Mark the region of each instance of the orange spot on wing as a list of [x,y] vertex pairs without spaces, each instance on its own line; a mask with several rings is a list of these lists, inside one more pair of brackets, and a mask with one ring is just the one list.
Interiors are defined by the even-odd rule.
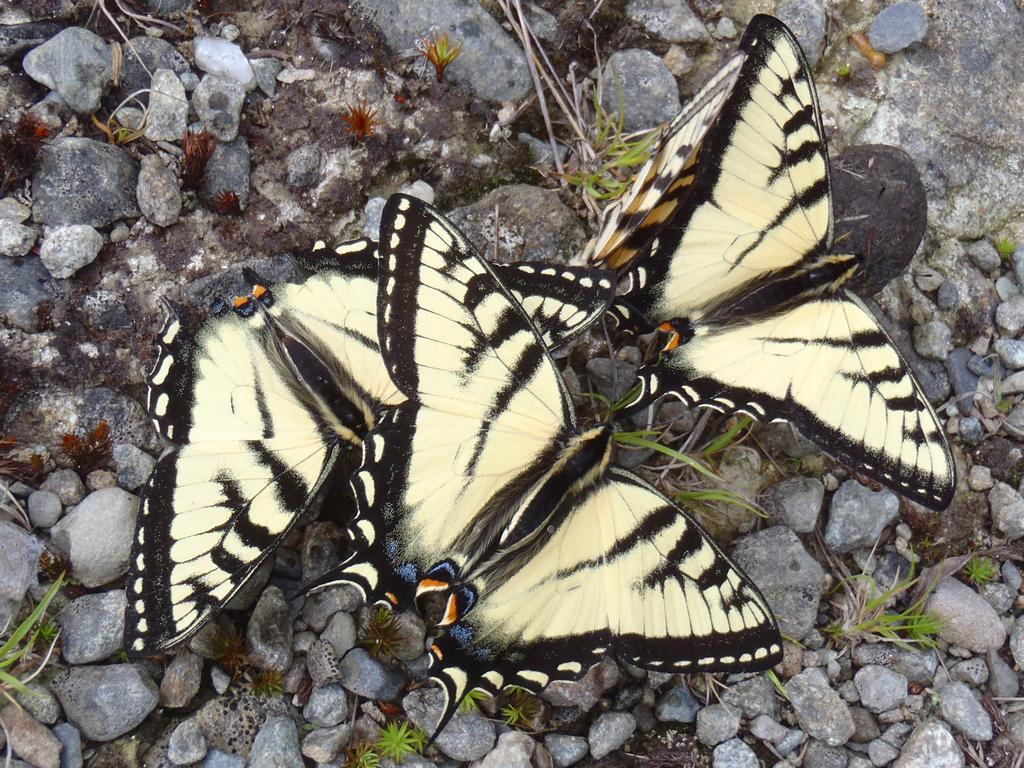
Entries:
[[658,330],[665,331],[671,335],[663,348],[663,351],[669,351],[673,350],[679,346],[681,339],[680,335],[671,322],[665,322],[658,326]]
[[418,591],[420,592],[425,591],[429,591],[448,588],[450,586],[448,582],[441,581],[433,579],[424,579],[419,582]]
[[248,304],[250,300],[249,297],[239,296],[234,298],[232,302],[232,306],[237,309],[241,308]]

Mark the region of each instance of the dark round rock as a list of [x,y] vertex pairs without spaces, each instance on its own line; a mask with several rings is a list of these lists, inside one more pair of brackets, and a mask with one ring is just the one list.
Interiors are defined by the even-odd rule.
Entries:
[[864,255],[864,269],[853,287],[856,292],[865,297],[873,295],[905,270],[923,238],[927,222],[927,202],[924,187],[913,159],[902,149],[886,145],[857,145],[847,149],[830,163],[835,221],[834,252]]

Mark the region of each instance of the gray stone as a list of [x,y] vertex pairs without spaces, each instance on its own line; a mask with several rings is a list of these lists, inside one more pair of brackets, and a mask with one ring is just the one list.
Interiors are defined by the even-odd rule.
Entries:
[[922,357],[933,360],[944,361],[950,351],[952,339],[952,332],[948,325],[940,320],[932,320],[915,327],[913,336],[915,349]]
[[659,721],[668,722],[691,723],[695,721],[700,705],[685,685],[676,685],[660,697],[655,708],[655,715]]
[[766,715],[759,715],[749,723],[749,729],[752,735],[763,741],[776,742],[782,739],[788,735],[790,731],[773,718]]
[[76,472],[70,469],[59,469],[48,476],[40,486],[40,490],[55,493],[64,506],[78,505],[85,496],[86,489],[84,484]]
[[951,679],[967,683],[976,686],[981,686],[988,680],[989,674],[989,670],[984,659],[977,657],[973,657],[957,663],[950,669],[950,675]]
[[587,361],[586,367],[587,373],[593,382],[597,392],[613,402],[617,402],[635,385],[637,366],[627,361],[600,357],[595,357]]
[[630,0],[626,7],[626,14],[634,22],[641,26],[648,34],[657,39],[674,43],[698,43],[711,39],[701,20],[683,0]]
[[6,736],[8,749],[6,756],[10,760],[9,750],[12,750],[34,768],[58,768],[62,746],[60,741],[43,725],[36,720],[26,711],[17,705],[12,703],[0,710],[0,720],[3,724],[3,731]]
[[63,510],[59,497],[54,493],[46,491],[34,491],[29,497],[27,503],[27,509],[32,526],[49,528],[59,520]]
[[719,20],[716,25],[716,32],[717,36],[723,39],[729,40],[733,39],[737,36],[738,32],[735,25],[731,18],[723,16]]
[[142,158],[137,187],[137,198],[139,209],[146,219],[157,226],[168,227],[178,220],[182,206],[182,199],[178,180],[173,170],[169,167],[156,155],[147,155]]
[[982,239],[974,242],[968,247],[967,252],[974,264],[980,269],[988,273],[992,273],[999,269],[1003,263],[999,253],[992,243],[986,239]]
[[62,630],[61,638],[62,655],[70,664],[85,664],[105,659],[121,648],[124,628],[124,615],[126,604],[125,591],[119,589],[106,592],[89,594],[76,599],[61,611],[57,618]]
[[680,110],[677,82],[665,64],[659,57],[644,49],[627,49],[614,52],[609,57],[603,73],[601,101],[603,107],[610,115],[622,113],[624,129],[628,131],[649,129],[673,118]]
[[144,484],[153,470],[156,462],[150,455],[130,443],[118,443],[113,446],[112,455],[113,463],[116,470],[118,485],[130,491],[134,491]]
[[283,768],[303,765],[296,726],[290,717],[270,716],[260,729],[253,743],[248,764],[249,768]]
[[53,290],[51,277],[37,256],[30,256],[21,259],[13,260],[4,259],[0,260],[0,320],[16,328],[31,333],[39,329],[40,308],[53,299]]
[[541,693],[541,697],[557,707],[578,707],[585,712],[594,707],[606,691],[612,690],[618,682],[620,675],[618,666],[611,658],[604,658],[576,681],[557,680],[550,683]]
[[58,279],[69,278],[82,268],[95,260],[104,244],[104,237],[92,227],[88,225],[70,225],[51,230],[44,237],[40,250],[40,259],[52,276]]
[[220,193],[233,192],[238,196],[240,206],[243,211],[247,205],[250,193],[250,176],[251,154],[243,136],[233,141],[217,145],[207,165],[198,194],[205,204],[212,207]]
[[330,618],[338,611],[350,612],[358,609],[363,602],[358,592],[354,588],[346,586],[328,588],[308,596],[300,612],[300,618],[313,631],[320,632],[325,629]]
[[926,650],[902,649],[889,644],[860,644],[853,651],[853,661],[859,666],[879,665],[890,669],[904,676],[908,682],[922,685],[931,683],[938,665],[938,658],[934,651]]
[[[180,78],[190,71],[189,62],[165,39],[148,36],[141,36],[130,39],[127,44],[123,44],[123,58],[119,81],[119,90],[123,98],[133,94],[146,105],[149,95],[146,91],[151,85],[151,75],[162,69],[170,70]],[[180,133],[176,138],[181,139]]]
[[1024,368],[1024,341],[1012,339],[997,339],[993,345],[993,349],[998,355],[1002,363],[1008,368],[1014,370],[1018,370]]
[[1024,535],[1024,498],[1013,488],[1005,483],[997,480],[988,495],[988,499],[995,527],[1012,541]]
[[996,324],[1002,333],[1007,336],[1016,336],[1024,327],[1024,295],[1019,294],[999,304],[996,309]]
[[[936,302],[940,310],[948,310],[955,309],[960,303],[960,291],[956,284],[951,280],[946,279],[942,282],[936,294]],[[946,354],[948,357],[948,349]]]
[[138,498],[119,488],[106,488],[93,492],[53,527],[51,533],[52,541],[71,557],[72,575],[87,587],[97,587],[112,581],[127,572],[138,507]]
[[346,724],[326,728],[317,728],[306,735],[302,742],[301,751],[303,755],[319,763],[328,763],[340,754],[342,750],[351,739],[351,726]]
[[70,721],[89,739],[96,741],[109,741],[135,728],[158,705],[158,688],[139,665],[116,664],[71,668],[58,674],[52,681],[52,687]]
[[399,54],[409,49],[413,42],[425,36],[432,40],[432,30],[439,34],[448,33],[452,42],[459,40],[462,44],[462,53],[446,70],[444,76],[466,86],[482,99],[495,102],[518,101],[534,89],[525,56],[518,44],[503,30],[498,22],[476,3],[466,3],[458,0],[359,0],[353,4],[355,9],[370,19],[380,29],[392,50]]
[[52,728],[52,732],[60,741],[62,746],[60,756],[60,768],[83,768],[84,761],[82,753],[81,736],[77,728],[69,723],[60,723]]
[[112,81],[113,74],[111,48],[105,41],[89,30],[78,27],[69,27],[27,54],[22,63],[26,73],[33,79],[57,92],[70,109],[78,113],[86,115],[93,113],[99,108],[103,91]]
[[121,218],[130,218],[140,215],[134,199],[139,166],[122,148],[79,137],[68,137],[52,140],[42,149],[40,166],[33,178],[33,216],[35,221],[53,226],[85,224],[95,227],[103,227]]
[[701,709],[696,715],[696,736],[699,741],[708,746],[714,746],[735,736],[738,730],[740,722],[739,713],[735,710],[723,704],[713,704]]
[[[456,712],[435,741],[436,747],[449,757],[456,760],[470,761],[480,759],[489,752],[495,742],[495,728],[493,723],[478,714]],[[402,699],[402,706],[409,718],[416,725],[428,733],[432,733],[440,717],[444,705],[445,697],[441,691],[433,687],[416,689]]]
[[899,757],[891,768],[964,768],[964,755],[949,730],[941,721],[930,720],[921,723],[915,728],[901,750]]
[[868,756],[874,766],[883,766],[888,765],[899,756],[900,750],[895,746],[891,744],[883,738],[879,738],[872,741],[868,746]]
[[194,763],[204,758],[207,752],[205,738],[197,722],[193,719],[187,719],[179,724],[171,733],[167,748],[167,756],[171,763],[178,765],[186,765]]
[[889,54],[896,53],[925,39],[928,29],[927,15],[922,7],[912,0],[893,4],[880,12],[873,21],[868,32],[868,38],[871,44],[876,50]]
[[171,660],[166,669],[160,685],[160,702],[162,706],[173,708],[186,707],[194,698],[200,689],[203,667],[202,658],[187,649],[183,649]]
[[26,682],[26,693],[17,692],[14,696],[15,701],[26,710],[39,722],[48,725],[53,725],[62,716],[62,711],[56,698],[45,685],[37,681]]
[[998,698],[1012,698],[1017,696],[1020,688],[1020,682],[1016,673],[1003,659],[997,651],[991,649],[986,656],[986,660],[989,672],[988,688],[992,696]]
[[552,758],[556,768],[567,768],[583,759],[589,751],[589,745],[585,737],[551,733],[544,736],[544,744]]
[[995,610],[975,591],[953,578],[944,578],[937,586],[926,603],[925,610],[941,622],[939,636],[950,643],[980,653],[1001,647],[1006,638],[1006,632]]
[[355,622],[351,615],[343,612],[337,612],[330,620],[327,627],[321,635],[321,639],[330,643],[337,657],[341,658],[355,646],[357,636]]
[[738,738],[733,738],[715,747],[712,754],[712,768],[758,768],[762,765],[754,752],[748,745]]
[[303,716],[310,722],[319,727],[328,727],[337,725],[343,721],[348,714],[348,707],[347,694],[344,687],[336,682],[325,685],[315,686],[310,694],[309,700],[303,710]]
[[342,677],[341,665],[339,657],[334,651],[332,645],[327,640],[319,639],[311,644],[306,655],[306,663],[313,685],[321,685],[340,681]]
[[948,683],[939,690],[940,706],[943,717],[947,722],[971,740],[989,741],[994,737],[991,719],[974,691],[965,682],[953,681]]
[[761,500],[761,506],[774,522],[784,524],[797,533],[807,533],[814,530],[822,505],[824,493],[824,487],[820,479],[807,477],[793,477],[769,487],[764,491]]
[[[1015,665],[1019,669],[1024,669],[1024,615],[1017,617],[1010,635],[1009,646]],[[999,646],[989,650],[996,651]]]
[[249,651],[249,661],[258,668],[283,672],[290,666],[292,658],[292,623],[287,602],[279,587],[271,586],[263,592],[249,618],[246,633],[246,644]]
[[848,760],[848,753],[842,748],[830,746],[816,740],[811,740],[804,754],[802,768],[847,768]]
[[397,701],[404,686],[404,679],[361,648],[354,648],[341,660],[342,684],[350,691],[365,698],[376,700]]
[[277,59],[273,58],[261,58],[257,59],[250,59],[249,62],[254,72],[257,84],[260,90],[269,97],[273,97],[276,92],[277,76],[283,68],[283,63]]
[[1006,275],[1002,275],[996,279],[995,284],[996,292],[1000,301],[1006,301],[1013,296],[1017,295],[1021,292],[1019,287],[1012,277]]
[[0,218],[0,255],[13,258],[25,255],[32,247],[36,240],[37,234],[35,230],[10,219]]
[[854,681],[862,704],[867,710],[877,713],[883,712],[897,707],[907,695],[908,689],[908,682],[905,676],[886,667],[875,665],[870,665],[862,668],[855,674]]
[[739,538],[733,551],[733,557],[742,570],[753,580],[769,603],[783,633],[801,640],[813,629],[821,596],[823,571],[819,563],[808,554],[795,534],[784,526],[776,526]]
[[959,422],[959,433],[964,443],[973,446],[980,444],[984,436],[983,426],[980,420],[974,417],[962,417]]
[[732,682],[721,694],[721,702],[735,708],[739,709],[744,717],[753,718],[763,714],[778,720],[781,715],[777,692],[773,685],[765,675],[755,675],[743,680]]
[[806,670],[791,678],[785,685],[786,692],[802,730],[812,737],[820,740],[831,746],[840,746],[846,743],[854,733],[855,727],[849,707],[829,685],[827,678],[820,669],[813,668]]
[[38,560],[44,548],[42,542],[24,529],[4,519],[0,519],[0,599],[16,603],[21,601],[29,587],[37,583],[36,577]]
[[249,91],[256,87],[257,81],[251,64],[237,44],[223,38],[205,37],[196,37],[193,41],[193,50],[197,68],[206,73],[231,79],[238,83],[244,90]]
[[245,96],[245,89],[238,81],[228,76],[213,74],[207,74],[201,79],[192,96],[192,106],[203,126],[221,142],[229,142],[235,139],[238,134],[241,111]]
[[958,402],[965,402],[968,406],[972,404],[979,380],[979,375],[970,369],[970,363],[974,356],[968,349],[954,349],[948,356],[945,362],[945,366],[953,391],[959,397]]
[[[562,202],[554,191],[527,184],[511,184],[494,189],[474,204],[451,210],[448,217],[485,254],[497,253],[499,261],[542,261],[566,263],[570,256],[581,251],[586,241],[586,233],[580,224],[577,216]],[[499,210],[497,225],[497,244],[495,244],[495,207]]]
[[622,746],[636,729],[636,719],[630,713],[614,712],[607,712],[600,715],[592,724],[588,733],[588,739],[591,755],[595,760],[599,760]]
[[244,758],[216,749],[210,749],[201,764],[201,768],[246,768],[246,762]]
[[288,185],[294,188],[306,188],[314,186],[319,182],[322,158],[322,154],[319,148],[313,144],[305,144],[290,152],[286,159],[286,171]]
[[187,129],[188,101],[184,87],[175,72],[169,69],[157,69],[153,74],[145,130],[145,138],[155,141],[180,141]]
[[500,735],[494,748],[480,761],[474,764],[474,768],[532,768],[531,758],[536,748],[536,744],[528,734],[517,731],[510,731]]
[[889,489],[873,491],[854,480],[848,480],[842,484],[832,497],[829,518],[824,534],[825,543],[835,552],[846,553],[862,547],[870,547],[875,544],[885,527],[897,519],[899,508],[899,498]]
[[816,67],[824,50],[827,27],[827,20],[824,5],[820,0],[787,0],[778,6],[775,15],[789,27],[796,37],[812,70]]

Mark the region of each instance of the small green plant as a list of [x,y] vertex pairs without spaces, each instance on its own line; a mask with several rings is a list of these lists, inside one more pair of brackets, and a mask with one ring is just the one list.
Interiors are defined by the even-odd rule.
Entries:
[[131,660],[127,652],[124,648],[120,648],[113,654],[113,658],[115,662],[120,664],[127,663]]
[[844,79],[849,78],[852,72],[852,66],[847,62],[843,62],[839,64],[837,69],[837,73],[839,77]]
[[964,571],[967,578],[972,584],[979,587],[985,584],[993,582],[999,577],[999,569],[996,563],[990,558],[974,556],[964,565]]
[[251,689],[256,696],[268,698],[282,693],[284,689],[284,675],[281,671],[275,670],[262,670],[253,677],[251,684]]
[[531,725],[541,713],[541,705],[539,699],[523,688],[513,686],[508,689],[508,698],[506,703],[500,711],[505,723],[511,727],[526,727]]
[[935,584],[930,584],[902,610],[894,611],[889,609],[898,599],[916,587],[920,579],[912,569],[906,578],[887,589],[881,589],[870,577],[863,573],[841,579],[837,587],[843,591],[842,598],[834,603],[839,609],[841,618],[824,629],[835,643],[847,639],[862,639],[890,642],[902,648],[922,647],[934,649],[943,621],[924,610],[927,600]]
[[437,83],[443,83],[445,69],[461,55],[462,49],[462,40],[452,42],[447,32],[442,33],[435,31],[432,37],[423,37],[418,41],[416,46],[421,55],[433,66]]
[[700,455],[707,460],[711,459],[716,455],[731,446],[738,443],[750,430],[753,424],[753,419],[748,416],[744,416],[737,420],[735,424],[720,435],[711,441],[701,450]]
[[346,749],[344,768],[379,768],[380,762],[380,757],[374,746],[364,742],[360,742]]
[[425,732],[406,721],[400,723],[394,721],[389,723],[380,731],[376,745],[376,749],[380,756],[387,758],[399,764],[407,756],[411,754],[420,754],[427,744],[427,736]]
[[57,639],[56,635],[48,642],[46,652],[40,657],[35,653],[37,642],[43,639],[43,627],[50,623],[43,620],[44,615],[63,584],[63,579],[58,577],[35,608],[11,633],[7,639],[0,647],[0,693],[13,703],[15,693],[24,694],[28,693],[27,684],[40,673],[47,663],[52,653]]
[[458,711],[464,713],[476,712],[479,708],[479,704],[489,698],[488,694],[479,689],[473,689],[468,691],[459,704]]
[[396,615],[386,607],[379,606],[370,615],[363,628],[361,643],[371,655],[378,658],[394,655],[402,638],[402,627]]
[[1016,244],[1008,239],[1004,238],[995,240],[994,245],[1001,258],[1005,260],[1011,258],[1017,248]]

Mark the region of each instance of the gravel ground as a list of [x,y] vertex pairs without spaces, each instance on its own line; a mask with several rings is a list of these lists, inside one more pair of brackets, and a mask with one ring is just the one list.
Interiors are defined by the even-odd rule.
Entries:
[[[91,0],[15,0],[0,8],[0,431],[0,624],[9,636],[63,570],[70,574],[51,604],[34,653],[0,666],[29,683],[21,693],[0,678],[0,739],[15,766],[387,766],[388,722],[431,727],[440,705],[438,692],[424,685],[424,626],[415,614],[385,622],[342,588],[290,601],[297,588],[338,561],[349,503],[337,489],[328,494],[319,519],[299,528],[215,622],[172,655],[130,664],[121,648],[125,575],[141,488],[163,448],[140,403],[165,294],[194,312],[242,288],[242,264],[276,281],[297,275],[294,257],[318,238],[375,237],[384,197],[402,190],[436,203],[485,251],[503,258],[577,261],[597,222],[578,185],[559,185],[556,161],[570,174],[592,173],[571,141],[551,151],[523,52],[496,4],[449,0],[192,0],[94,4]],[[622,85],[605,91],[605,106],[638,131],[670,118],[735,45],[753,11],[774,12],[793,28],[812,63],[833,158],[838,227],[872,255],[864,286],[941,414],[956,453],[961,485],[949,510],[937,514],[866,484],[784,425],[759,425],[707,459],[735,493],[763,507],[765,518],[718,502],[694,509],[770,599],[786,638],[785,659],[772,676],[668,676],[603,661],[578,682],[553,684],[539,699],[514,694],[468,707],[424,754],[405,755],[404,766],[787,766],[867,768],[1019,767],[1024,747],[1024,599],[1021,595],[1024,527],[1024,246],[1024,89],[1024,13],[1010,0],[842,3],[837,0],[609,0],[599,3],[524,2],[524,13],[557,69],[589,84],[599,71]],[[641,360],[637,346],[610,350],[598,332],[564,360],[570,389],[617,397]],[[679,441],[697,429],[697,449],[736,423],[720,416],[707,420],[673,403],[651,417]],[[698,489],[699,480],[642,450],[619,456],[672,491]],[[463,49],[440,80],[417,48],[417,40],[447,30]],[[204,167],[183,136],[203,129],[213,137]],[[572,136],[556,110],[556,134]]]

